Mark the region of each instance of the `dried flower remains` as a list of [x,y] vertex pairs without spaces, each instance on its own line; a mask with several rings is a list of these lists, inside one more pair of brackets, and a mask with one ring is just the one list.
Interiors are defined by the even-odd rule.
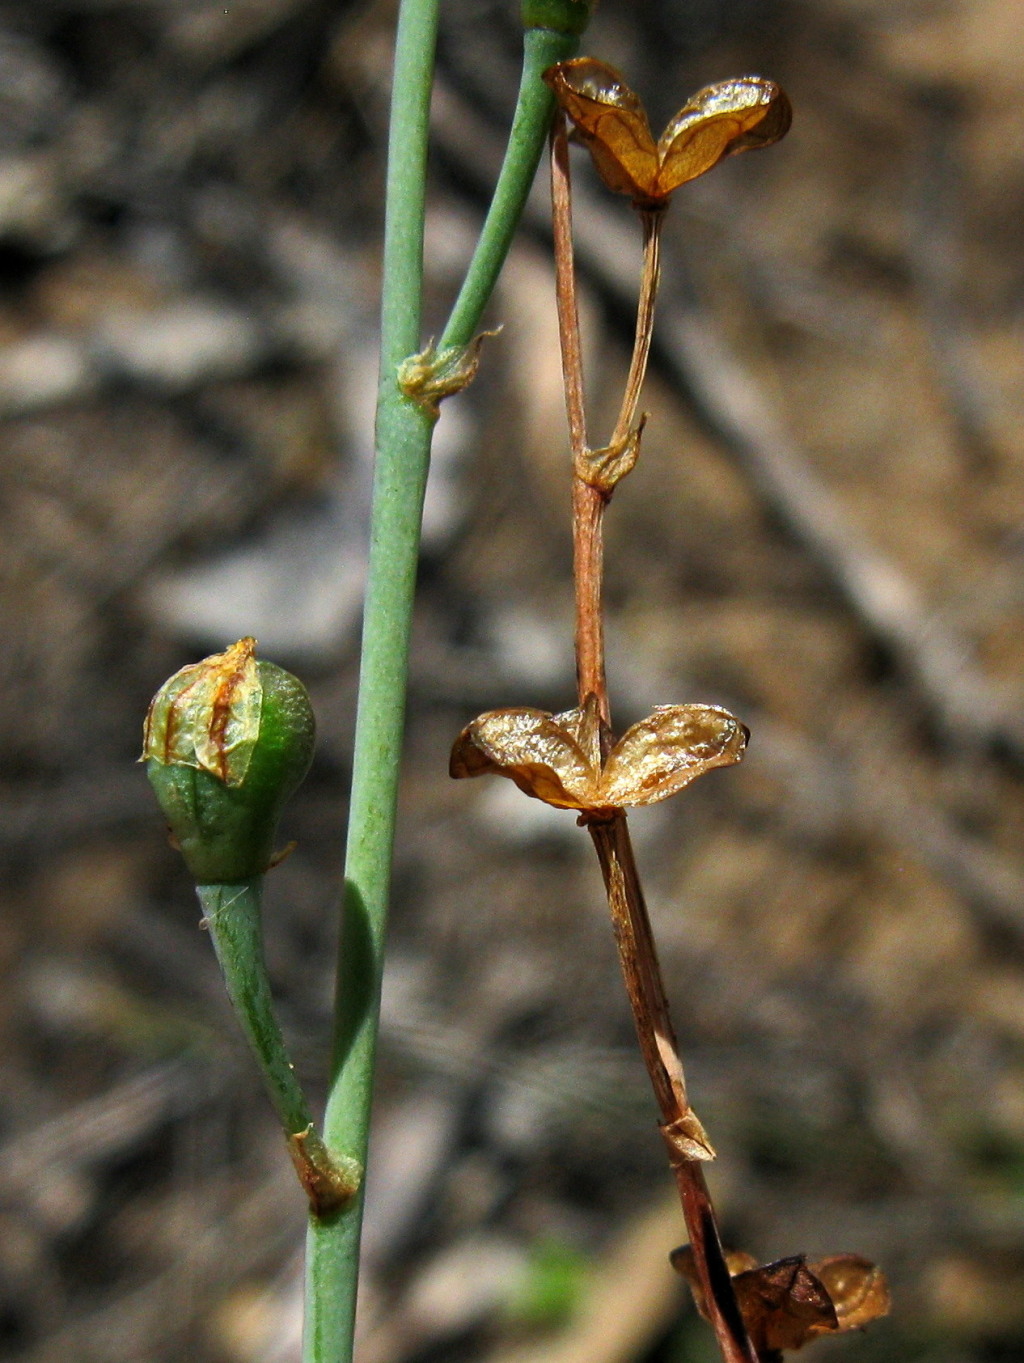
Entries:
[[579,58],[550,67],[543,76],[574,128],[578,139],[587,146],[604,183],[615,192],[629,195],[640,208],[655,209],[664,206],[675,189],[709,171],[725,157],[744,150],[770,145],[783,137],[790,127],[792,115],[789,99],[777,84],[758,75],[745,76],[710,85],[697,92],[673,117],[656,143],[641,100],[612,66],[592,58]]
[[556,715],[529,707],[494,710],[481,715],[464,729],[453,746],[449,773],[456,778],[493,773],[511,778],[525,793],[557,807],[595,813],[655,803],[668,798],[711,769],[740,761],[750,734],[728,711],[715,706],[694,704],[657,707],[651,715],[630,727],[601,760],[611,737],[602,726],[597,699],[591,694],[584,705]]
[[162,686],[150,706],[145,722],[142,760],[154,760],[163,765],[181,764],[211,773],[230,787],[240,786],[245,778],[259,735],[263,700],[263,687],[255,654],[256,641],[248,636],[221,653],[182,668]]
[[[733,1288],[747,1330],[762,1363],[773,1363],[784,1350],[797,1350],[819,1336],[856,1330],[889,1313],[891,1303],[887,1282],[879,1267],[856,1254],[837,1254],[808,1264],[803,1255],[781,1259],[760,1267],[748,1253],[733,1253],[726,1256]],[[707,1318],[706,1306],[689,1245],[672,1252],[671,1263],[689,1284],[699,1311]]]

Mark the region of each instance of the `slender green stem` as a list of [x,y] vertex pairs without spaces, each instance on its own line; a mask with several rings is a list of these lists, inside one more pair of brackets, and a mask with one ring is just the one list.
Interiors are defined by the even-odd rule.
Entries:
[[[381,364],[377,414],[377,449],[346,864],[346,882],[337,981],[334,1055],[323,1135],[328,1146],[365,1165],[389,894],[411,624],[423,501],[435,412],[399,387],[398,367],[420,349],[423,229],[427,130],[438,0],[402,0],[397,34],[389,154],[382,310]],[[525,74],[501,181],[502,206],[489,212],[467,282],[443,336],[442,349],[466,345],[472,339],[505,255],[543,148],[552,104],[539,72],[570,52],[574,39],[540,29],[526,33]],[[311,1218],[308,1232],[304,1363],[348,1363],[352,1355],[362,1201],[361,1194],[334,1216]]]
[[314,1214],[321,1217],[348,1202],[361,1182],[361,1165],[343,1157],[333,1160],[314,1128],[311,1112],[292,1065],[274,1011],[264,958],[261,919],[263,877],[259,876],[235,884],[197,885],[197,893],[225,982],[229,999],[248,1039],[284,1133],[290,1153]]
[[441,340],[439,350],[466,346],[472,339],[501,270],[536,173],[554,106],[553,94],[540,78],[545,68],[571,57],[578,46],[578,36],[536,27],[525,32],[522,77],[506,155],[474,255]]
[[[401,0],[396,39],[389,145],[383,273],[381,359],[376,438],[377,446],[346,865],[346,880],[337,980],[334,1051],[324,1130],[326,1143],[365,1166],[404,709],[411,615],[433,416],[398,388],[397,366],[420,347],[423,237],[429,109],[438,17],[438,0]],[[359,1196],[332,1218],[309,1218],[303,1363],[348,1363],[352,1356],[363,1198]]]
[[311,1112],[291,1066],[274,1012],[264,964],[261,919],[263,877],[257,877],[237,884],[197,885],[197,894],[203,910],[203,925],[208,929],[224,978],[229,998],[257,1058],[270,1097],[285,1132],[290,1135],[306,1130],[312,1122]]

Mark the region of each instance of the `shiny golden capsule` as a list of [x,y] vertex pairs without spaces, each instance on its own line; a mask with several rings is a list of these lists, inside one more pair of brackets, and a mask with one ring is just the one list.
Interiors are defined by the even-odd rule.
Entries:
[[631,727],[613,746],[604,763],[601,759],[601,722],[594,696],[583,706],[558,714],[525,707],[489,711],[464,728],[453,748],[449,772],[455,779],[491,773],[511,778],[526,794],[557,807],[601,813],[624,807],[647,805],[668,798],[712,768],[740,761],[749,735],[744,726],[723,708],[694,704],[657,707],[651,715]]
[[629,195],[639,207],[651,209],[663,206],[677,187],[709,171],[728,155],[777,142],[789,129],[792,113],[788,98],[777,84],[760,76],[745,76],[711,85],[697,92],[674,116],[656,143],[641,100],[613,67],[591,58],[580,58],[550,67],[543,75],[582,142],[588,147],[600,176],[612,191]]

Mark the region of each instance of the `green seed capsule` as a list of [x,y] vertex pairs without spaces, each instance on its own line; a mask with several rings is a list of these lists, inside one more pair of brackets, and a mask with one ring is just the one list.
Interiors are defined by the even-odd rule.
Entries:
[[172,834],[197,884],[236,883],[264,873],[272,863],[278,822],[283,805],[305,777],[312,758],[316,725],[306,690],[296,678],[273,663],[255,660],[255,640],[246,637],[227,650],[180,670],[159,689],[150,706],[145,723],[142,760]]

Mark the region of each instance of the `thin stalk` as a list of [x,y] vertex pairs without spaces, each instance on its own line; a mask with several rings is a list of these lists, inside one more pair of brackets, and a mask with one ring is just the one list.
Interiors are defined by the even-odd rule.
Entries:
[[[676,1182],[698,1276],[724,1363],[759,1363],[736,1301],[700,1159],[711,1153],[704,1131],[688,1103],[685,1081],[625,814],[621,809],[608,818],[586,819],[604,878],[618,952],[641,1051],[662,1116],[662,1130]],[[557,303],[567,413],[573,462],[572,494],[578,695],[581,706],[593,694],[605,725],[603,748],[612,740],[604,655],[602,592],[604,514],[610,495],[585,479],[587,440],[571,214],[571,186],[564,118],[557,118],[552,135],[552,197]],[[625,441],[632,427],[648,363],[659,274],[660,214],[642,213],[644,258],[633,353],[622,403],[610,445]]]
[[532,28],[525,31],[522,75],[505,158],[470,266],[442,335],[439,350],[469,345],[496,283],[536,175],[554,105],[553,94],[540,78],[547,67],[571,57],[578,47],[578,37],[543,28]]
[[264,959],[261,919],[263,876],[238,883],[197,886],[197,893],[222,973],[229,999],[246,1035],[283,1130],[298,1175],[316,1216],[335,1210],[350,1199],[361,1182],[361,1165],[343,1158],[334,1161],[314,1127],[312,1115],[289,1058],[274,1010]]
[[306,1130],[312,1124],[312,1115],[289,1060],[274,1012],[265,969],[261,923],[263,876],[238,883],[196,886],[203,913],[203,925],[209,932],[224,977],[228,996],[247,1036],[262,1073],[268,1093],[283,1128],[288,1136]]
[[[397,27],[389,140],[375,469],[340,947],[338,964],[333,1063],[324,1124],[325,1143],[365,1166],[393,844],[412,608],[433,414],[401,392],[396,373],[401,362],[420,348],[423,239],[429,111],[438,18],[438,0],[402,0]],[[307,1267],[303,1363],[348,1363],[352,1358],[363,1198],[361,1193],[333,1217],[310,1219],[307,1241]]]
[[619,415],[609,444],[614,447],[624,441],[632,428],[647,368],[653,331],[654,312],[660,277],[660,245],[663,210],[640,210],[643,239],[643,261],[633,351],[629,372]]
[[685,1080],[663,984],[656,949],[624,812],[619,811],[611,820],[588,825],[605,882],[619,956],[641,1050],[661,1112],[662,1124],[698,1276],[724,1363],[759,1363],[739,1311],[723,1252],[714,1209],[699,1160],[685,1156],[688,1144],[706,1145],[706,1137],[687,1100]]
[[[420,350],[423,241],[428,120],[439,0],[401,0],[396,45],[389,142],[375,474],[337,981],[334,1049],[324,1128],[326,1146],[365,1165],[394,838],[409,647],[423,500],[436,412],[400,389],[398,367]],[[478,325],[520,214],[547,132],[552,101],[539,76],[546,65],[572,54],[577,40],[546,29],[526,33],[523,77],[510,145],[500,179],[502,207],[488,214],[471,268],[442,338],[441,349],[468,345]],[[353,1343],[362,1205],[362,1192],[337,1214],[309,1219],[303,1363],[351,1363]]]
[[595,695],[604,728],[610,729],[611,719],[605,668],[602,598],[603,566],[603,521],[607,498],[597,489],[577,476],[572,483],[572,511],[574,572],[577,585],[575,630],[577,685],[580,705],[584,705],[589,694]]
[[551,143],[551,182],[556,298],[567,417],[574,472],[572,483],[572,510],[574,577],[576,588],[575,648],[579,701],[582,706],[590,693],[597,697],[603,726],[609,730],[611,722],[604,662],[603,610],[601,596],[603,576],[603,515],[609,497],[579,475],[588,449],[572,223],[571,178],[565,117],[559,112],[553,125]]
[[559,109],[552,126],[551,143],[551,191],[556,297],[563,378],[571,449],[574,465],[584,456],[588,448],[584,399],[584,386],[573,238],[571,175],[566,119]]

